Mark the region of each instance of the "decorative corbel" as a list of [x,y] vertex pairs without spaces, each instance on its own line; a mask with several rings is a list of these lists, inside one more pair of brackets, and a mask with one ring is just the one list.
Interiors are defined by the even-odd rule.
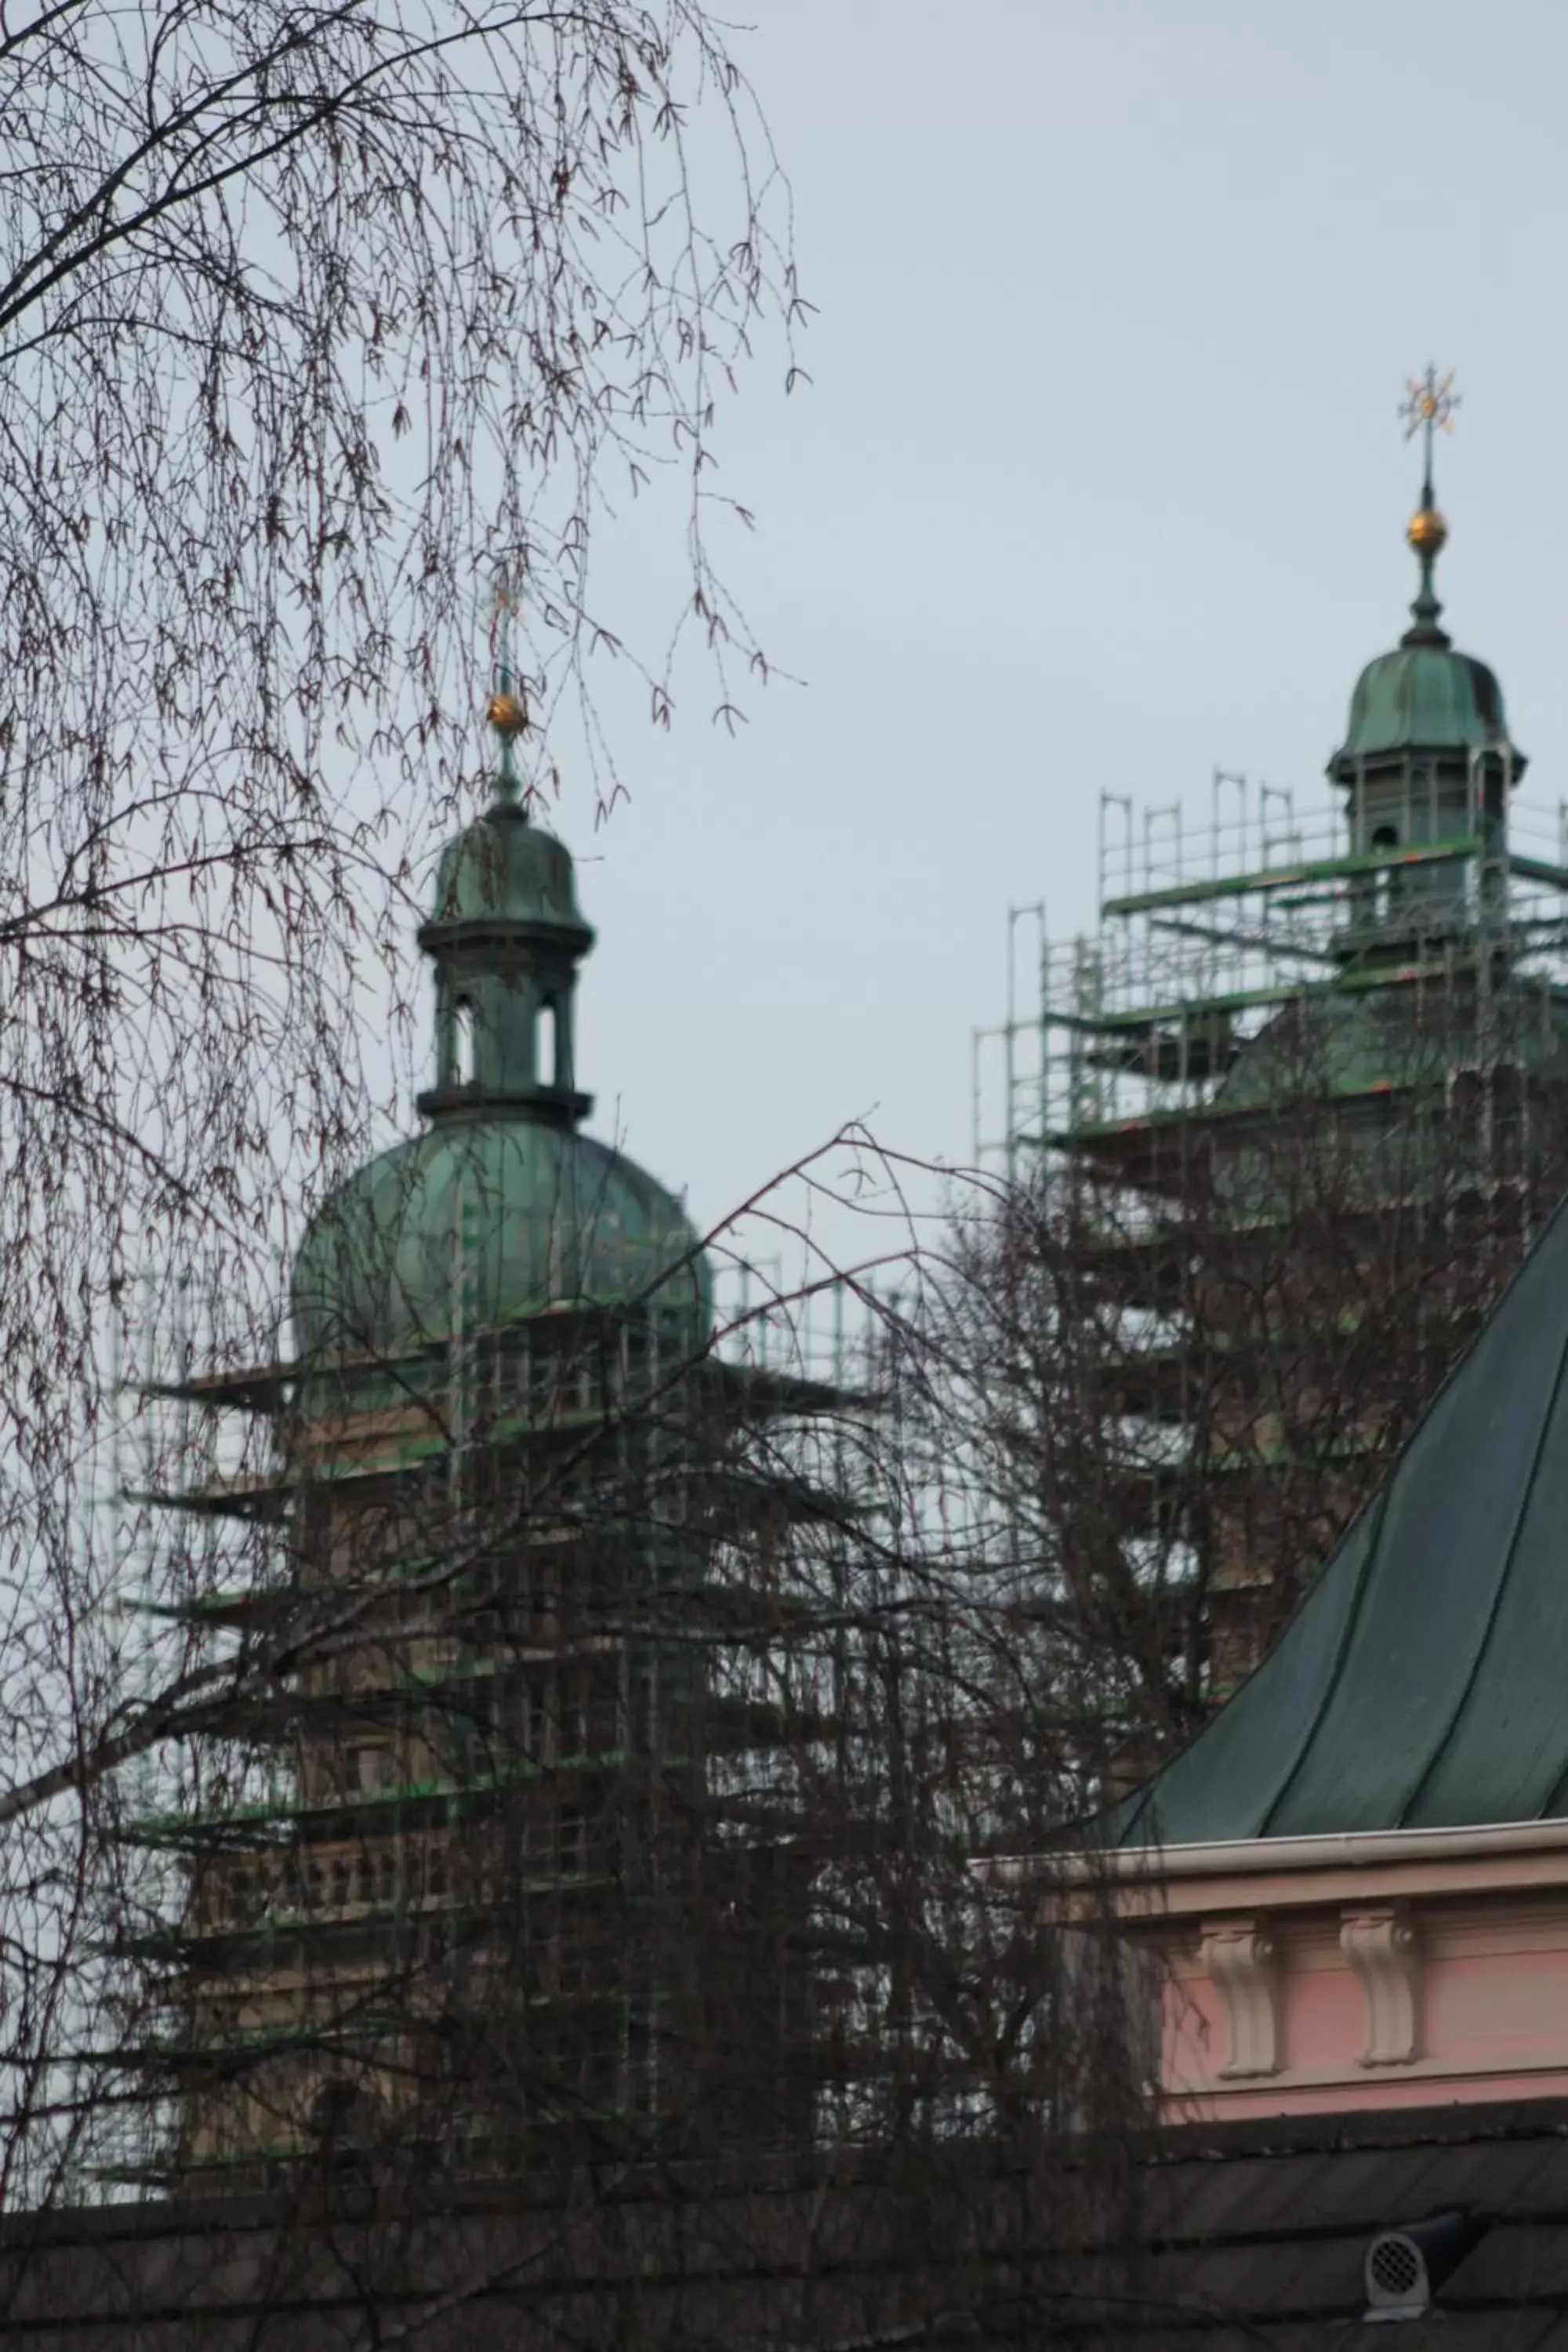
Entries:
[[1228,2079],[1271,2074],[1279,2070],[1279,1989],[1276,1945],[1260,1920],[1250,1917],[1205,1927],[1200,1947],[1201,1966],[1216,1993],[1226,2033],[1226,2053],[1219,2074]]
[[1416,1936],[1404,1906],[1392,1904],[1344,1911],[1340,1930],[1340,1948],[1361,1986],[1363,1999],[1364,2040],[1357,2063],[1366,2067],[1408,2064],[1416,2056],[1416,2009],[1420,1973]]

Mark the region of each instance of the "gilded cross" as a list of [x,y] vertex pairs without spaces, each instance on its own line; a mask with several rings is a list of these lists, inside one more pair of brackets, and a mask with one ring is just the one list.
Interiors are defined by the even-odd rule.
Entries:
[[1407,441],[1420,430],[1424,435],[1425,503],[1431,504],[1433,437],[1436,431],[1452,432],[1452,414],[1460,403],[1460,396],[1452,391],[1455,371],[1449,370],[1439,378],[1435,366],[1429,365],[1423,377],[1406,379],[1406,397],[1399,411]]

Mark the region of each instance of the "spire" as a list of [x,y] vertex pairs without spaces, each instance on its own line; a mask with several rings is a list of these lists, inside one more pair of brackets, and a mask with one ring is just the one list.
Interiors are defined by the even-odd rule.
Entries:
[[1441,609],[1434,585],[1435,563],[1447,539],[1447,524],[1436,505],[1433,479],[1433,445],[1436,431],[1452,431],[1452,415],[1460,399],[1452,392],[1453,373],[1451,370],[1439,378],[1434,366],[1429,365],[1423,378],[1406,380],[1407,397],[1399,411],[1407,441],[1419,430],[1424,435],[1424,472],[1420,505],[1407,525],[1405,536],[1420,564],[1420,584],[1412,606],[1413,625],[1401,642],[1405,646],[1427,645],[1447,648],[1452,641],[1437,624]]
[[521,783],[515,767],[514,746],[517,737],[526,730],[529,722],[525,700],[514,688],[511,653],[511,622],[514,602],[509,574],[504,567],[498,572],[495,590],[496,617],[496,649],[495,685],[487,703],[487,718],[500,744],[500,756],[495,781],[495,796],[491,814],[503,809],[522,816]]
[[495,684],[485,714],[500,747],[490,805],[441,853],[430,917],[418,932],[419,943],[435,962],[437,982],[437,1084],[418,1097],[419,1108],[433,1119],[499,1118],[571,1127],[588,1114],[592,1101],[576,1090],[574,1036],[576,970],[595,938],[577,907],[572,858],[553,835],[528,820],[513,747],[530,723],[525,702],[514,686],[510,638],[512,595],[505,572],[498,578]]
[[1421,569],[1411,624],[1396,646],[1365,665],[1353,690],[1346,737],[1329,762],[1329,774],[1352,793],[1352,847],[1364,851],[1391,825],[1402,845],[1408,837],[1414,812],[1409,760],[1438,761],[1443,770],[1423,824],[1438,823],[1452,832],[1467,832],[1473,811],[1473,761],[1481,754],[1498,788],[1492,797],[1499,808],[1523,772],[1525,757],[1509,740],[1500,682],[1486,664],[1456,650],[1439,621],[1441,608],[1434,584],[1435,563],[1447,539],[1447,526],[1436,502],[1433,471],[1435,436],[1448,428],[1458,402],[1451,374],[1430,369],[1410,383],[1400,413],[1406,439],[1424,436],[1420,503],[1407,524],[1405,535]]

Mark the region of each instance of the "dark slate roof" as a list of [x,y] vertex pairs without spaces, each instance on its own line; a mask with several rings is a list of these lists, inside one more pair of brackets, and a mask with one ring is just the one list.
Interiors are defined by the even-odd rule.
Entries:
[[[1568,2101],[1544,2100],[1192,2126],[1163,2135],[1144,2181],[1132,2306],[1074,2331],[1083,2342],[1149,2352],[1167,2345],[1192,2352],[1568,2352]],[[1471,2221],[1469,2249],[1438,2285],[1428,2315],[1365,2329],[1364,2258],[1378,2233],[1452,2212]]]
[[1191,1743],[1121,1810],[1116,1833],[1122,1843],[1193,1842],[1519,1822],[1561,1816],[1568,1808],[1568,1202],[1563,1203],[1258,1670]]
[[[862,2179],[850,2151],[835,2150],[826,2168],[711,2174],[677,2167],[640,2183],[608,2166],[552,2185],[527,2180],[416,2195],[365,2190],[331,2201],[187,2200],[0,2217],[0,2352],[1018,2352],[1021,2346],[1100,2352],[1568,2352],[1568,2100],[1546,2100],[1189,2126],[1121,2144],[1127,2191],[1098,2197],[1091,2220],[1046,2149],[996,2170],[979,2149],[947,2148],[931,2167],[914,2148]],[[1455,2213],[1466,2219],[1461,2259],[1439,2279],[1430,2311],[1367,2335],[1364,2256],[1380,2232]]]

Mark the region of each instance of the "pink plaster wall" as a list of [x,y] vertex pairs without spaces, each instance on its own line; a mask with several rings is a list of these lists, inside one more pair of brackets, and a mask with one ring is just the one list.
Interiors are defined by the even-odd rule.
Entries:
[[[1398,1873],[1268,1882],[1278,1907],[1249,1906],[1244,1874],[1191,1895],[1168,1884],[1164,1911],[1142,1901],[1131,1925],[1163,1948],[1162,2096],[1171,2117],[1304,2113],[1568,2094],[1568,1839],[1555,1872],[1533,1864],[1528,1881],[1515,1869],[1453,1871],[1414,1883]],[[1355,1926],[1372,1916],[1395,1918],[1400,1935],[1381,1948],[1383,1966],[1369,1964]],[[1367,2063],[1367,2048],[1389,2048],[1392,2016],[1396,2058]],[[1359,1974],[1340,1939],[1347,1923],[1363,1964]],[[1208,1974],[1208,1954],[1230,1952],[1217,1982]],[[1240,2047],[1254,2071],[1239,2074],[1228,2062]],[[1237,1970],[1237,1947],[1251,1957]]]
[[1314,1967],[1290,1966],[1291,1955],[1288,1938],[1280,2008],[1280,2057],[1283,2073],[1311,2073],[1329,2066],[1342,2070],[1362,2047],[1364,2032],[1364,2003],[1361,1989],[1349,1968],[1342,1962]]

